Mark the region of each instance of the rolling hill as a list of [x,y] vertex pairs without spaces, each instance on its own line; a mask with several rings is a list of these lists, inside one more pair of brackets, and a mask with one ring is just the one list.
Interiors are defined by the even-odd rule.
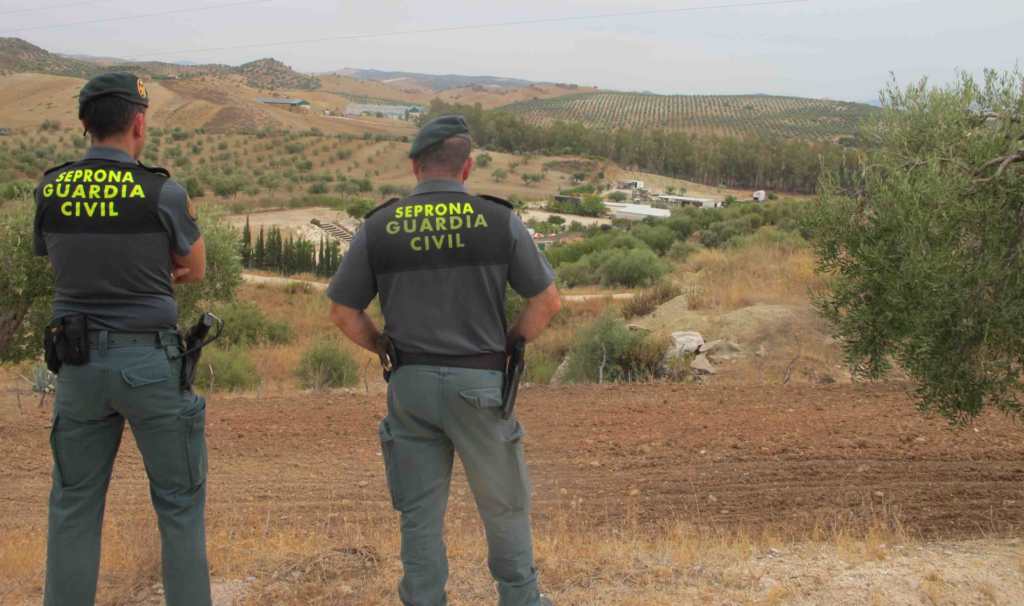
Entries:
[[219,64],[187,65],[177,63],[151,62],[111,63],[105,59],[92,57],[87,60],[81,60],[73,56],[55,54],[18,38],[0,38],[0,75],[7,73],[34,73],[86,79],[103,72],[115,70],[129,71],[143,77],[155,79],[178,78],[200,78],[204,76],[241,76],[247,86],[274,90],[283,89],[310,91],[320,88],[321,84],[318,78],[297,72],[279,61],[269,58],[261,59],[238,66],[232,66]]
[[662,95],[642,93],[594,92],[565,95],[554,98],[516,102],[497,108],[535,124],[548,124],[556,121],[575,122],[602,129],[628,128],[655,129],[736,135],[750,133],[762,135],[773,134],[786,138],[822,139],[854,134],[861,120],[871,115],[876,109],[864,104],[806,98],[757,95],[716,96],[712,95]]
[[408,72],[345,68],[334,72],[339,75],[343,75],[358,79],[379,81],[401,87],[419,87],[438,92],[442,92],[450,89],[470,87],[474,85],[499,87],[504,88],[520,88],[527,87],[537,83],[527,80],[489,76],[468,76],[453,74],[438,75]]

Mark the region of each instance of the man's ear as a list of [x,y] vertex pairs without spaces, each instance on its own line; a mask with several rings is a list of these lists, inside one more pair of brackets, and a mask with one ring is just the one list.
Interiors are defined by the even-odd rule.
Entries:
[[141,138],[145,136],[147,123],[146,120],[146,112],[141,112],[135,116],[132,126],[133,134],[135,138]]
[[412,171],[414,175],[418,177],[421,171],[421,169],[418,163],[417,159],[413,158],[412,160],[411,158],[412,167]]
[[470,174],[475,162],[475,158],[469,157],[464,165],[462,173],[462,181],[464,182],[468,180]]

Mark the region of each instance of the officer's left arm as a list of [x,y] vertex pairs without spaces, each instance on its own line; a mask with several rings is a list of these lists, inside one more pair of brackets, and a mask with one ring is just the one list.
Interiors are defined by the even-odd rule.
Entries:
[[195,207],[183,186],[169,178],[162,187],[159,204],[159,213],[161,221],[166,229],[170,244],[170,252],[172,283],[177,284],[203,282],[205,275],[205,248],[198,225]]
[[365,311],[344,306],[332,301],[330,309],[330,317],[332,321],[342,332],[348,338],[353,342],[363,348],[376,353],[382,338],[382,334]]

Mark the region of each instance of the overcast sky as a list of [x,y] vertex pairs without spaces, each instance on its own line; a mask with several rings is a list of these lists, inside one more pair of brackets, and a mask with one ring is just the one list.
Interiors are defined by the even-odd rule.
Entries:
[[[311,72],[350,67],[419,72],[501,76],[670,94],[722,94],[765,93],[862,101],[876,98],[890,71],[903,83],[927,76],[937,85],[953,79],[957,68],[979,73],[986,66],[1008,71],[1024,59],[1024,2],[1017,0],[821,0],[785,5],[733,8],[480,28],[453,32],[401,34],[413,30],[668,9],[745,4],[748,0],[551,1],[533,0],[482,2],[447,0],[388,0],[349,2],[321,0],[273,0],[255,4],[93,24],[83,22],[230,4],[240,0],[182,0],[172,3],[147,0],[112,0],[93,5],[4,14],[31,6],[23,0],[0,0],[0,36],[18,36],[53,52],[161,60],[238,64],[270,55],[300,71]],[[315,42],[306,40],[365,34],[391,34],[372,38]],[[297,43],[227,50],[206,49],[278,42]],[[41,0],[42,5],[67,5],[86,0]],[[68,27],[15,32],[9,30],[64,24]]]

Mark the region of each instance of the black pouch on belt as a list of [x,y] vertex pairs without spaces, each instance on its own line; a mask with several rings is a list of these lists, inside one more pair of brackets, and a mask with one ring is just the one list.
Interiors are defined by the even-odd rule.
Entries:
[[87,364],[89,360],[88,324],[86,315],[76,314],[61,317],[54,320],[47,328],[44,339],[44,354],[47,366],[51,372],[58,373],[63,363],[75,366]]

